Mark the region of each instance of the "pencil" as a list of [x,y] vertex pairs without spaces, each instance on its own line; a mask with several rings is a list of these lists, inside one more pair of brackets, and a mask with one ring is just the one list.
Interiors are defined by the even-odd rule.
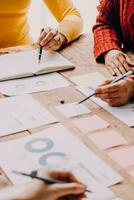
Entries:
[[[126,73],[125,74],[114,79],[110,84],[112,84],[120,81],[121,80],[125,79],[125,78],[130,76],[134,74],[134,72],[132,71],[130,71]],[[95,95],[97,94],[95,93],[94,91],[91,95],[85,98],[79,102],[77,103],[80,104],[86,101]]]
[[[46,184],[50,185],[53,184],[64,184],[67,182],[60,181],[55,179],[51,179],[39,177],[37,175],[38,172],[36,170],[31,172],[30,174],[24,173],[25,172],[20,172],[13,170],[12,172],[15,174],[24,176],[29,177],[33,179],[36,179],[45,183]],[[85,192],[91,193],[91,191],[87,189],[86,188]]]
[[[38,55],[39,65],[41,61],[41,60],[43,47],[40,45],[39,50],[39,57]],[[43,32],[44,30],[44,28],[41,29],[41,30],[40,36]]]

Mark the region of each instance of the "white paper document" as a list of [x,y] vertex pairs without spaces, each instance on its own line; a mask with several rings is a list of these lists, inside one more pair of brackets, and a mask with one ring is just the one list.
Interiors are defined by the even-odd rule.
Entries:
[[[119,107],[112,107],[110,106],[106,103],[98,98],[94,97],[93,97],[90,99],[101,107],[109,112],[114,116],[124,123],[125,124],[130,127],[133,127],[134,125],[134,100],[128,103],[127,105]],[[86,96],[88,96],[93,93],[93,90],[89,89],[91,88],[85,87],[75,87]]]
[[75,103],[70,103],[62,105],[56,107],[56,110],[62,114],[64,116],[68,118],[73,117],[74,117],[85,114],[91,113],[91,109],[90,111],[86,106],[82,104],[78,104],[78,102],[73,102]]
[[[59,124],[54,126],[36,134],[12,141],[4,143],[0,145],[0,165],[14,184],[18,184],[23,183],[28,180],[25,177],[16,175],[10,172],[13,170],[17,170],[29,173],[33,170],[44,167],[48,167],[49,169],[54,168],[62,168],[71,169],[74,174],[82,181],[86,184],[90,186],[93,191],[96,190],[97,185],[107,186],[111,186],[118,183],[122,180],[121,176],[117,173],[101,159],[94,153],[89,149],[78,139],[66,129],[61,125]],[[17,151],[15,150],[17,145]]]
[[100,106],[109,112],[114,116],[124,123],[125,124],[130,127],[133,127],[134,125],[134,101],[127,104],[127,105],[119,107],[112,107],[108,105],[108,104],[97,98],[92,98],[93,101]]
[[95,89],[96,87],[103,83],[106,79],[106,77],[104,77],[101,73],[97,72],[92,72],[94,73],[89,73],[78,76],[71,77],[70,80],[76,84],[76,85],[81,86],[87,86]]
[[25,94],[34,93],[36,92],[47,91],[64,87],[68,87],[70,84],[64,77],[59,74],[55,72],[56,73],[53,73],[37,76],[12,80],[1,82],[0,83],[0,92],[5,95],[10,96],[20,95]]
[[35,75],[48,73],[66,69],[74,68],[74,65],[58,53],[56,52],[47,51],[43,51],[42,56],[41,62],[39,65],[38,54],[38,49],[34,50],[32,50],[21,52],[4,55],[3,54],[0,58],[0,81],[5,80],[13,79],[18,78],[26,77]]
[[47,109],[42,106],[35,100],[29,95],[22,95],[24,96],[19,96],[6,98],[0,99],[0,136],[4,136],[18,132],[26,130],[32,128],[47,124],[53,123],[57,121],[55,117],[50,113],[49,113]]

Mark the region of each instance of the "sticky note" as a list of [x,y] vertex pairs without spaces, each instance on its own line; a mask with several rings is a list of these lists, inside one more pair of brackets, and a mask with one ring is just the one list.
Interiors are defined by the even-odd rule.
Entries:
[[74,126],[84,133],[89,133],[87,132],[99,130],[106,128],[110,126],[111,125],[96,115],[92,115],[94,116],[91,116],[83,118],[76,120],[75,120],[72,122]]
[[88,136],[90,140],[91,139],[99,148],[106,150],[104,149],[107,149],[123,145],[127,144],[127,141],[119,134],[114,130],[108,130],[104,131],[98,132]]
[[78,76],[71,77],[70,80],[76,84],[76,85],[81,86],[90,86],[90,87],[95,89],[98,85],[102,84],[106,79],[106,77],[105,77],[101,74],[98,72],[93,72],[95,73],[90,73]]
[[76,103],[72,103],[61,105],[56,107],[56,110],[59,112],[64,116],[68,118],[71,117],[80,116],[78,115],[86,114],[91,112],[91,110],[89,110],[86,106],[82,104],[78,104],[78,102],[74,102]]
[[129,167],[134,165],[134,146],[128,146],[130,147],[121,148],[123,149],[113,151],[108,153],[109,156],[122,167],[124,168]]

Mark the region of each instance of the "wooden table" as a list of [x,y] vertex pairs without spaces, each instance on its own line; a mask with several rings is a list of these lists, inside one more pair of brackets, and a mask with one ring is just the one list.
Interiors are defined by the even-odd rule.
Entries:
[[[134,200],[134,180],[128,176],[126,172],[121,168],[113,161],[109,158],[106,151],[103,151],[98,148],[88,139],[87,135],[83,134],[73,127],[71,123],[71,119],[65,119],[53,109],[54,106],[60,104],[60,101],[63,100],[67,103],[68,102],[72,102],[80,100],[84,97],[80,92],[78,92],[72,84],[70,87],[58,89],[54,91],[36,93],[32,95],[35,99],[43,105],[47,107],[55,116],[59,118],[60,122],[78,137],[84,142],[86,146],[87,146],[99,155],[103,159],[108,163],[117,171],[124,177],[124,182],[113,187],[112,186],[112,190],[120,197],[126,200]],[[76,41],[71,44],[65,49],[61,50],[61,54],[73,63],[75,64],[76,68],[75,70],[71,70],[64,72],[60,73],[67,78],[71,76],[83,74],[90,72],[96,71],[96,70],[110,77],[110,76],[104,65],[100,64],[96,64],[94,59],[92,50],[93,48],[93,41],[91,36],[83,35],[80,39]],[[96,114],[111,124],[111,128],[117,130],[130,144],[134,144],[134,129],[128,127],[122,123],[110,114],[92,102],[88,101],[84,104],[92,110],[94,114]],[[47,127],[51,127],[53,125],[50,125],[38,128],[37,128],[23,132],[1,138],[0,137],[0,142],[4,142],[21,137],[23,137],[29,134],[32,134]],[[4,173],[1,168],[0,181],[0,188],[2,188],[11,185],[10,181],[8,179]],[[8,51],[13,52],[26,50],[32,47],[19,47],[6,49]],[[1,50],[5,51],[5,49]]]

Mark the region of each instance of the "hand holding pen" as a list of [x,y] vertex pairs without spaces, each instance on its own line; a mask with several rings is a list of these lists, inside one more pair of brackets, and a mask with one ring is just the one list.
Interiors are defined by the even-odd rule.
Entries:
[[[110,106],[117,107],[122,106],[126,104],[132,99],[134,98],[134,81],[130,75],[128,79],[127,76],[125,79],[119,82],[120,81],[118,81],[113,84],[110,83],[112,83],[111,80],[106,81],[103,85],[99,86],[96,90],[96,97],[97,97],[109,104]],[[128,73],[129,75],[129,72]]]
[[[38,188],[40,185],[40,189],[36,198],[34,199],[47,200],[56,200],[62,198],[66,196],[66,198],[64,199],[79,200],[77,199],[82,200],[83,197],[86,190],[86,186],[78,181],[74,176],[72,173],[65,171],[54,171],[44,172],[44,170],[43,170],[38,171],[40,172],[34,171],[29,174],[21,172],[13,171],[15,174],[24,176],[29,177],[30,177],[34,180],[32,182],[28,182],[32,184],[31,185],[36,183]],[[36,190],[37,192],[37,187]]]
[[43,32],[41,34],[38,40],[38,44],[40,44],[43,48],[45,50],[50,50],[54,51],[58,50],[64,45],[68,42],[67,41],[66,37],[57,30],[50,27],[46,28],[45,28]]
[[[112,94],[115,90],[115,93],[117,89],[115,84],[113,83],[117,83],[122,80],[134,74],[134,72],[132,71],[130,71],[126,73],[125,74],[120,76],[116,78],[111,81],[109,81],[105,84],[107,85],[105,87],[104,85],[99,87],[89,96],[80,101],[79,104],[83,103],[84,102],[94,96],[95,96],[95,95],[103,100],[105,99],[108,100],[105,102],[110,103],[109,101],[110,97],[108,96],[109,94],[106,95],[107,92],[108,94],[109,89]],[[119,99],[116,99],[116,96],[112,96],[113,98],[117,100],[117,101],[119,105]],[[133,85],[134,83],[132,82],[131,84]],[[116,93],[115,95],[117,95]],[[103,95],[103,99],[102,98]]]

